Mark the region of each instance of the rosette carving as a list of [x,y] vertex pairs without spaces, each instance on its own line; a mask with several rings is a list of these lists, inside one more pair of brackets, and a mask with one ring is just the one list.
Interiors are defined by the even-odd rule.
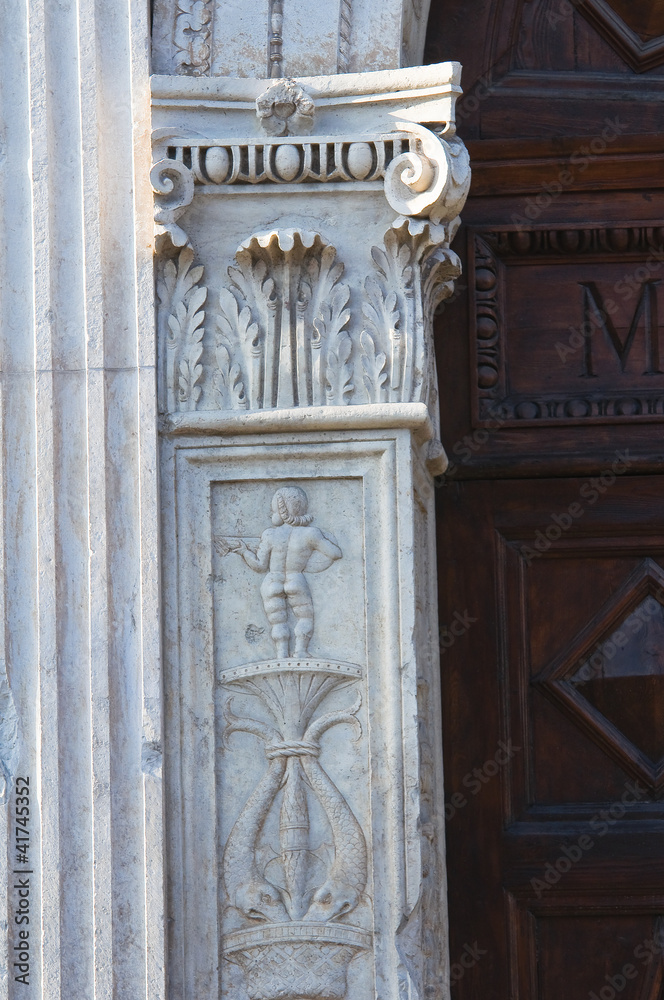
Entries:
[[256,113],[262,128],[270,135],[281,136],[311,132],[314,121],[315,105],[310,96],[292,79],[285,79],[274,83],[256,99]]

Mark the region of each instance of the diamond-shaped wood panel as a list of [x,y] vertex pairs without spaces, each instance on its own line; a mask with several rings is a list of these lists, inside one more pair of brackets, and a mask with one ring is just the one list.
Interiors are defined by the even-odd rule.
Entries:
[[664,5],[658,0],[576,0],[575,7],[596,29],[623,59],[637,72],[643,72],[654,68],[664,63]]
[[560,655],[539,674],[534,683],[561,708],[610,756],[622,767],[654,790],[664,788],[664,571],[652,559],[645,559],[584,629],[576,635]]

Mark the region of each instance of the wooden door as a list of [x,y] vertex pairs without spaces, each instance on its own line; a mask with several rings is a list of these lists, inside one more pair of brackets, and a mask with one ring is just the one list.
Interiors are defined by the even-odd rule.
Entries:
[[434,0],[429,27],[429,60],[459,59],[465,66],[458,130],[470,147],[475,179],[455,246],[465,273],[453,300],[440,308],[436,328],[443,439],[453,464],[437,492],[448,870],[453,993],[457,1000],[615,1000],[660,1000],[664,983],[664,342],[664,3],[603,0]]

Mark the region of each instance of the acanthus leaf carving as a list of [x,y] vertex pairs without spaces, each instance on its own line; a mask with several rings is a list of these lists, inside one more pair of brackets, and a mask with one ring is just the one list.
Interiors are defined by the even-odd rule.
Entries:
[[385,353],[376,351],[376,344],[371,334],[366,329],[361,332],[360,341],[362,357],[363,376],[370,402],[383,402],[384,392],[383,386],[387,379],[386,364],[387,359]]
[[[238,248],[235,265],[228,268],[229,285],[218,292],[218,305],[209,316],[210,342],[205,341],[204,311],[208,290],[198,284],[203,274],[202,267],[193,267],[193,249],[184,247],[176,264],[169,260],[162,267],[159,288],[166,348],[167,410],[252,410],[309,406],[342,406],[359,402],[431,402],[436,399],[430,325],[437,301],[449,295],[461,268],[457,256],[444,245],[449,242],[450,226],[434,226],[427,220],[399,219],[385,232],[384,245],[371,248],[374,273],[365,277],[361,329],[353,329],[350,286],[342,281],[344,266],[336,257],[336,249],[316,233],[297,230],[255,234]],[[354,379],[355,356],[359,357],[362,381],[359,387]]]
[[168,321],[174,339],[181,343],[181,354],[179,364],[179,387],[178,402],[181,410],[195,410],[203,389],[198,384],[203,373],[203,367],[200,362],[203,346],[205,312],[201,308],[207,296],[207,288],[198,285],[192,289],[186,302],[181,301],[176,304],[175,313],[171,314]]
[[231,286],[220,292],[220,310],[216,322],[232,363],[238,365],[247,391],[247,405],[250,409],[347,403],[353,391],[351,355],[353,344],[345,328],[351,317],[348,307],[350,288],[342,283],[343,265],[336,261],[336,250],[317,234],[294,230],[254,235],[240,246],[236,254],[237,266],[228,269]]
[[218,343],[216,353],[217,370],[215,377],[215,386],[219,408],[228,410],[232,409],[239,410],[247,408],[247,399],[239,365],[232,363],[228,349],[223,343]]
[[350,336],[345,331],[341,331],[336,335],[334,346],[328,350],[326,374],[326,395],[331,405],[346,405],[349,401],[348,397],[352,394],[354,387],[352,381],[353,367],[349,360],[352,350],[352,344]]
[[189,246],[181,250],[176,264],[173,260],[166,260],[163,264],[157,286],[166,344],[166,364],[167,408],[170,413],[178,409],[195,409],[201,394],[201,388],[198,384],[204,371],[200,362],[203,346],[205,312],[201,309],[207,298],[207,288],[199,284],[204,272],[203,266],[193,267],[194,253]]
[[[243,371],[249,374],[249,396],[247,397],[246,388],[242,382],[242,393],[238,393],[232,402],[226,394],[218,400],[221,409],[244,409],[251,405],[256,396],[258,379],[252,359],[259,354],[261,334],[258,326],[253,320],[250,306],[240,307],[236,296],[228,289],[222,289],[219,294],[219,302],[220,310],[216,317],[217,329],[217,371],[215,375],[215,382],[221,377],[226,385],[227,381],[224,371],[227,366],[230,375],[231,368],[237,372],[237,382],[241,379]],[[244,367],[236,361],[232,361],[234,345],[239,345]]]

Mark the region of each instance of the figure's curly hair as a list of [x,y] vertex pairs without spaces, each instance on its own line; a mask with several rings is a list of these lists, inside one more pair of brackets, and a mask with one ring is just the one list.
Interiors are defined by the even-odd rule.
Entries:
[[284,523],[294,526],[307,526],[313,521],[313,515],[307,513],[308,501],[306,493],[300,487],[282,487],[275,494],[276,505],[279,515]]

